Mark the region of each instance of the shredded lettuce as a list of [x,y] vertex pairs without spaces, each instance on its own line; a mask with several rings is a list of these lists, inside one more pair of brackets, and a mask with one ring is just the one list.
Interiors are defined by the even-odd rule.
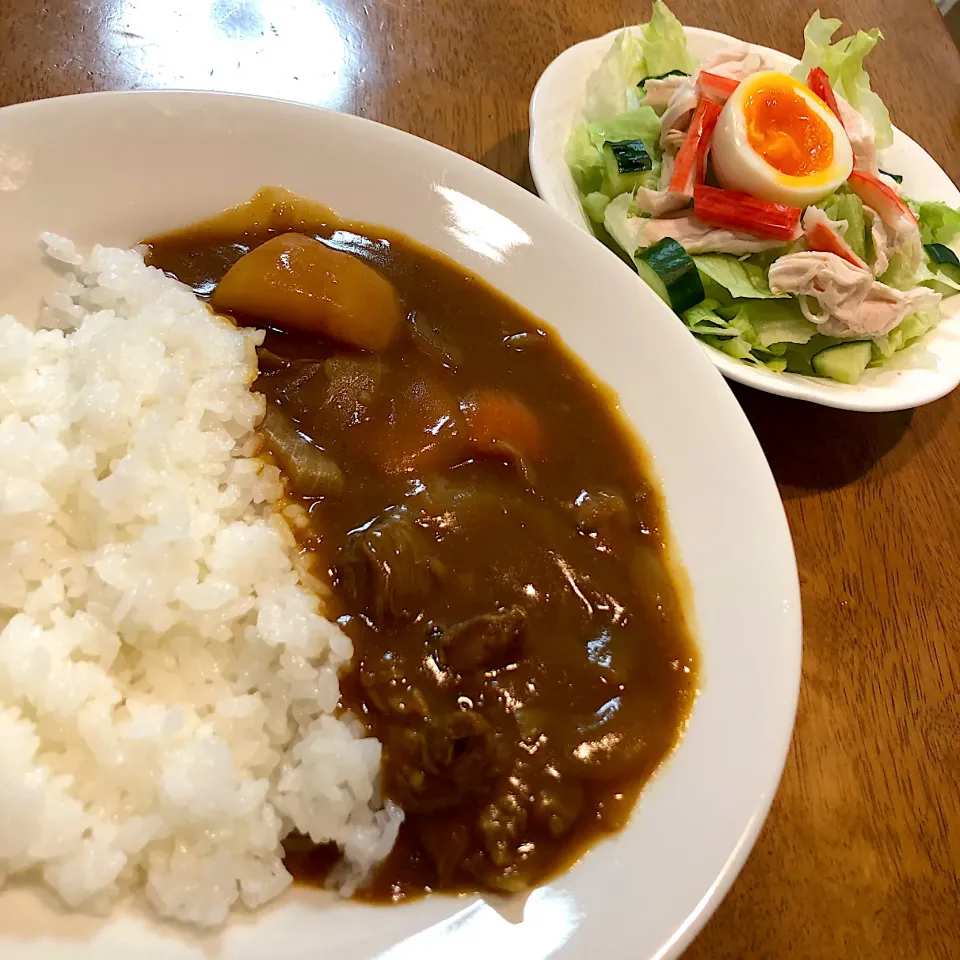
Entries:
[[634,215],[634,199],[632,193],[624,193],[611,201],[607,206],[604,213],[604,226],[609,234],[631,258],[640,245],[638,237],[644,221]]
[[[773,314],[765,316],[754,308],[769,306],[773,304],[749,301],[731,310],[715,300],[709,299],[683,313],[682,318],[690,330],[706,343],[737,359],[778,372],[786,370],[787,362],[780,355],[785,351],[777,349],[779,345],[767,340],[763,334],[772,334],[777,321]],[[771,322],[764,330],[766,319]],[[759,330],[756,324],[759,318],[761,322]]]
[[844,238],[853,251],[863,260],[867,261],[867,231],[862,201],[858,196],[845,188],[841,188],[816,205],[833,221],[845,221],[847,225],[844,234]]
[[565,149],[565,159],[576,186],[582,198],[591,193],[599,192],[602,183],[604,167],[601,151],[595,147],[585,124],[576,128],[568,139]]
[[913,343],[923,336],[931,329],[939,323],[940,317],[938,310],[909,315],[896,327],[886,335],[875,338],[872,343],[872,353],[871,366],[877,366],[887,361],[897,353]]
[[659,143],[660,119],[651,107],[641,106],[635,110],[586,124],[587,133],[591,141],[598,150],[608,141],[619,141],[637,139],[642,140],[647,151],[656,164],[661,155]]
[[650,22],[635,28],[627,28],[618,33],[610,49],[587,81],[583,116],[586,121],[594,121],[632,110],[638,105],[642,96],[636,85],[649,76],[659,76],[676,69],[691,74],[697,65],[688,50],[683,26],[660,0],[654,3]]
[[[920,285],[929,287],[945,296],[951,296],[960,291],[960,284],[953,269],[943,267],[925,255],[918,267],[914,267],[913,258],[908,251],[902,249],[891,255],[889,265],[879,281],[900,290],[908,290]],[[932,201],[917,202],[910,200],[909,204],[920,222],[921,241],[925,244],[936,243],[949,244],[960,232],[960,210],[956,210],[943,203]]]
[[587,81],[583,115],[587,122],[625,112],[639,103],[636,85],[643,78],[639,71],[643,58],[642,38],[636,30],[628,28],[618,33],[610,49]]
[[949,245],[960,232],[960,208],[955,209],[940,201],[908,201],[909,205],[917,217],[920,224],[921,239],[924,244],[937,243]]
[[907,250],[901,248],[890,257],[888,266],[885,272],[878,278],[881,282],[898,290],[910,290],[927,281],[933,280],[936,275],[928,268],[925,257],[921,262],[919,267],[915,266],[913,258]]
[[683,322],[704,342],[736,359],[742,360],[757,366],[766,365],[754,356],[755,342],[751,342],[743,334],[752,335],[749,325],[737,324],[737,313],[729,321],[719,313],[720,305],[714,300],[706,300],[682,314]]
[[789,363],[786,358],[779,357],[775,357],[765,361],[765,366],[772,371],[778,373],[786,371],[788,369]]
[[699,335],[723,338],[734,338],[739,336],[739,332],[731,326],[727,320],[717,313],[720,306],[720,302],[708,298],[685,312],[682,318],[691,331]]
[[918,267],[914,267],[910,255],[903,251],[899,251],[891,257],[888,268],[878,279],[883,283],[898,290],[906,291],[921,286],[926,286],[946,296],[951,296],[960,291],[960,284],[947,270],[941,270],[939,266],[925,257]]
[[721,286],[734,298],[759,299],[789,297],[789,294],[775,294],[771,292],[767,280],[767,271],[762,267],[747,260],[741,260],[730,254],[711,253],[692,256],[700,273]]
[[651,185],[655,186],[659,176],[661,154],[659,144],[660,119],[651,108],[643,106],[634,110],[581,125],[574,130],[567,143],[565,158],[582,199],[593,192],[605,192],[609,199],[613,199],[604,180],[605,167],[602,149],[605,142],[638,139],[642,140],[648,153],[653,160],[653,167],[648,173]]
[[651,19],[643,30],[642,41],[643,60],[639,66],[641,73],[637,80],[665,75],[671,71],[678,70],[690,75],[696,67],[696,62],[689,53],[683,26],[661,0],[657,0],[653,6]]
[[[812,358],[823,349],[846,341],[818,334],[816,326],[803,317],[797,301],[793,299],[745,300],[723,303],[710,298],[682,314],[683,322],[699,339],[732,357],[777,372],[787,371],[815,376],[811,364]],[[898,344],[903,342],[901,336],[894,338]]]
[[948,297],[960,292],[960,272],[954,267],[937,263],[925,252],[917,267],[913,253],[907,249],[901,248],[890,257],[887,269],[878,279],[883,283],[900,290],[909,290],[919,286],[926,286]]
[[871,88],[868,74],[863,68],[863,61],[882,37],[881,32],[876,28],[868,32],[860,31],[831,44],[831,39],[842,24],[839,19],[823,19],[817,10],[812,16],[804,29],[805,46],[801,63],[793,70],[793,76],[804,81],[812,68],[820,67],[826,72],[835,93],[845,98],[875,129],[877,148],[882,149],[892,145],[893,137],[888,111],[880,98]]
[[605,210],[611,200],[601,192],[592,192],[583,197],[582,201],[582,205],[592,223],[602,224],[604,221]]
[[[798,300],[794,298],[759,298],[754,291],[749,297],[730,298],[729,290],[703,271],[706,289],[717,294],[682,314],[685,325],[702,341],[728,355],[752,365],[779,372],[784,371],[813,376],[812,359],[823,349],[849,341],[820,334],[817,327],[803,316]],[[871,366],[881,364],[922,336],[939,321],[939,311],[908,316],[894,331],[873,341]],[[745,264],[749,275],[751,268],[763,272],[762,266],[725,255],[702,255],[693,258],[701,269],[700,261],[706,258],[709,265],[714,257]],[[929,270],[922,266],[921,276],[934,276]],[[730,268],[725,263],[715,274]]]
[[817,332],[817,327],[803,316],[797,299],[781,300],[749,301],[741,307],[741,312],[754,330],[759,348],[770,349],[780,344],[806,344]]

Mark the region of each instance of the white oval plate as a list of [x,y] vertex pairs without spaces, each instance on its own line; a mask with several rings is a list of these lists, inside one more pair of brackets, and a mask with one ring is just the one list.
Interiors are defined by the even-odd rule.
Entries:
[[[953,297],[945,318],[934,331],[878,369],[869,369],[857,386],[790,373],[779,374],[745,364],[704,343],[699,345],[724,376],[763,391],[844,409],[874,412],[912,408],[945,396],[960,383],[960,297]],[[564,160],[564,149],[571,130],[583,120],[582,110],[587,79],[600,62],[619,31],[615,30],[604,36],[584,41],[564,51],[545,69],[536,86],[530,104],[530,167],[539,195],[548,204],[587,232],[591,231],[581,207],[571,175]],[[916,142],[895,128],[893,145],[882,153],[881,167],[903,174],[904,194],[918,200],[940,200],[954,207],[960,205],[960,192],[933,159]],[[701,61],[736,38],[705,29],[686,27],[690,52]],[[761,46],[751,45],[779,67],[789,72],[798,62],[794,57]]]
[[692,586],[693,612],[702,653],[704,684],[680,746],[645,792],[627,830],[598,846],[568,873],[516,903],[436,896],[401,907],[369,907],[298,889],[258,915],[237,918],[218,934],[197,937],[151,921],[133,909],[104,920],[65,915],[28,890],[0,894],[0,955],[6,960],[91,960],[106,957],[243,960],[277,957],[319,960],[417,960],[428,955],[507,960],[674,957],[688,943],[728,888],[760,829],[778,782],[791,732],[800,679],[800,605],[794,556],[778,492],[756,438],[725,383],[666,307],[598,244],[520,187],[461,157],[384,125],[290,103],[216,94],[149,92],[90,95],[9,107],[0,112],[0,310],[31,311],[49,278],[40,266],[37,236],[49,229],[81,242],[129,245],[146,235],[179,226],[245,199],[262,184],[278,183],[327,203],[348,217],[394,227],[456,259],[552,325],[602,380],[619,392],[622,408],[646,443],[663,487],[674,541]]

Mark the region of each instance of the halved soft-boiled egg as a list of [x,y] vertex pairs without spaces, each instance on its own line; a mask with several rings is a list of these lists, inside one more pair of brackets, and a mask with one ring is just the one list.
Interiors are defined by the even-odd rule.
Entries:
[[739,84],[727,101],[720,115],[712,138],[711,157],[715,173],[722,188],[746,192],[765,201],[803,207],[817,202],[832,192],[848,178],[853,168],[853,156],[850,143],[842,125],[824,101],[799,81],[784,73],[764,71],[750,76]]

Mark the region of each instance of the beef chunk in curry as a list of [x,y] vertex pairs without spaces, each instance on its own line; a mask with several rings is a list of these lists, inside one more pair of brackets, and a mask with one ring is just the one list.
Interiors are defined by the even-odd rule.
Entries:
[[[198,226],[150,242],[149,261],[176,276],[241,322],[267,326],[256,387],[269,401],[262,434],[288,481],[290,496],[306,505],[311,525],[305,545],[331,583],[340,621],[355,643],[355,661],[342,680],[343,708],[356,714],[383,744],[382,790],[407,813],[397,845],[360,896],[393,901],[434,889],[519,891],[565,867],[597,838],[624,825],[641,787],[676,742],[696,689],[696,656],[670,572],[661,509],[641,453],[608,394],[537,320],[461,267],[390,230],[342,222],[326,208],[269,188],[248,203]],[[328,851],[291,837],[286,863],[300,880],[322,879],[332,860]]]

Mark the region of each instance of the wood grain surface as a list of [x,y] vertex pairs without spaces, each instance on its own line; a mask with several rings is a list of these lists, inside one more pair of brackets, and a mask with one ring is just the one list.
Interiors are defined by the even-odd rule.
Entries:
[[[780,792],[754,852],[728,897],[686,955],[691,960],[754,960],[778,958],[953,960],[960,952],[960,392],[917,411],[876,415],[844,413],[734,388],[768,455],[783,495],[795,540],[803,591],[805,634],[803,681],[796,731]],[[190,87],[259,93],[318,103],[386,122],[455,149],[532,189],[526,159],[528,98],[542,69],[562,48],[649,15],[649,2],[619,0],[262,0],[4,0],[0,7],[0,104],[100,89]],[[887,39],[870,58],[870,73],[896,124],[925,146],[957,183],[960,179],[960,57],[931,0],[835,0],[821,6],[853,27],[880,26]],[[817,4],[814,0],[671,0],[680,20],[799,54],[804,23]]]

